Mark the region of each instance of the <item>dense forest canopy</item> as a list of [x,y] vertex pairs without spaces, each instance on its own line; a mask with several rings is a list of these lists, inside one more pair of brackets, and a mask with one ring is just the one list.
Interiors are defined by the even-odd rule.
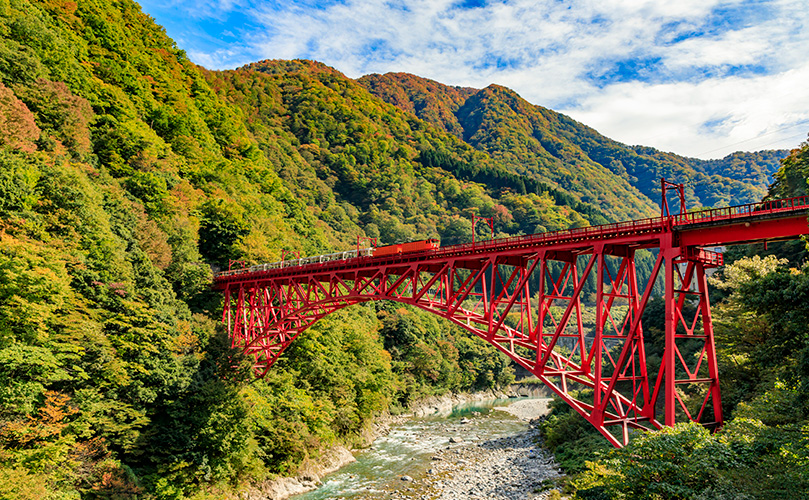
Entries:
[[[530,104],[508,89],[494,84],[482,90],[447,86],[431,80],[403,73],[365,76],[357,80],[375,95],[463,139],[477,149],[487,152],[510,171],[563,187],[579,199],[603,208],[607,213],[620,214],[628,208],[634,216],[644,211],[640,207],[651,200],[656,204],[660,198],[659,179],[664,177],[686,183],[689,208],[724,206],[758,201],[764,196],[781,159],[787,155],[787,151],[736,152],[720,160],[699,160],[640,146],[628,146],[606,138],[593,129],[549,109]],[[601,189],[605,185],[611,186],[609,191]]]
[[[357,235],[377,238],[382,244],[439,236],[446,244],[471,240],[471,214],[494,217],[497,236],[525,234],[656,214],[653,180],[662,173],[692,182],[689,194],[702,205],[747,201],[761,196],[779,152],[738,154],[718,162],[700,162],[616,143],[559,114],[527,104],[507,88],[453,89],[405,75],[390,77],[396,84],[380,99],[383,85],[349,79],[332,68],[311,61],[263,61],[229,72],[200,69],[132,0],[0,0],[0,387],[0,498],[26,499],[125,498],[228,498],[243,485],[297,470],[331,445],[360,443],[374,418],[385,411],[397,411],[423,395],[497,387],[514,379],[509,363],[485,343],[423,312],[387,303],[356,306],[324,319],[304,333],[264,380],[252,381],[249,364],[233,352],[219,321],[222,298],[210,291],[211,273],[237,260],[255,263],[279,260],[283,249],[309,255],[354,247]],[[805,159],[795,152],[776,175],[778,190],[793,193],[805,188]],[[418,85],[430,89],[419,101],[411,90]]]

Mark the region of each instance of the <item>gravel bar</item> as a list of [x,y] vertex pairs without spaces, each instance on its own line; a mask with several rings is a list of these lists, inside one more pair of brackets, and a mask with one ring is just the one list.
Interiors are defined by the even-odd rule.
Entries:
[[477,442],[462,438],[455,439],[456,443],[433,454],[431,466],[422,477],[401,476],[397,489],[359,498],[367,499],[456,500],[502,500],[547,499],[556,479],[560,478],[561,474],[550,453],[541,447],[535,420],[529,430],[513,436]]

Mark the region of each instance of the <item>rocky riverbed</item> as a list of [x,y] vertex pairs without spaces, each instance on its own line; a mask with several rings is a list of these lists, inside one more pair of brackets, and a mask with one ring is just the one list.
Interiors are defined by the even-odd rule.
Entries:
[[415,479],[404,477],[402,483],[413,483],[389,494],[383,498],[397,499],[485,500],[547,499],[560,474],[549,453],[536,447],[534,429],[517,436],[476,443],[442,451],[433,455],[434,464],[423,478]]
[[[550,453],[544,450],[538,442],[537,418],[547,413],[547,400],[520,400],[507,406],[495,407],[486,416],[474,411],[467,417],[431,424],[430,430],[422,429],[425,439],[428,432],[433,435],[444,435],[447,439],[430,455],[430,460],[425,467],[414,467],[412,473],[399,475],[383,487],[367,486],[365,492],[352,491],[351,498],[367,500],[376,499],[449,500],[490,500],[547,499],[554,488],[555,482],[561,475]],[[499,412],[509,413],[525,421],[532,420],[521,432],[490,438],[482,437],[491,431],[492,421],[514,419]]]
[[549,406],[551,399],[523,399],[515,402],[507,406],[496,407],[496,410],[503,411],[511,414],[524,421],[532,421],[548,414],[550,410]]
[[[458,411],[469,412],[468,406],[477,401],[507,401],[482,410],[483,415],[493,412],[506,412],[526,422],[547,413],[547,399],[549,392],[543,385],[521,383],[510,386],[503,391],[468,394],[450,394],[422,399],[410,409],[411,413],[394,417],[389,416],[379,419],[364,437],[368,444],[380,437],[376,446],[380,453],[368,453],[368,449],[354,451],[358,457],[369,457],[374,470],[365,470],[367,465],[355,464],[355,455],[344,447],[336,446],[315,460],[306,461],[295,477],[282,477],[248,487],[240,493],[241,500],[282,500],[293,497],[303,500],[318,500],[336,498],[384,498],[385,491],[398,491],[403,484],[397,478],[408,474],[421,478],[432,463],[430,454],[448,445],[459,448],[461,441],[449,443],[449,433],[455,432],[448,425],[459,420],[452,416]],[[483,428],[476,437],[477,441],[489,437],[501,437],[499,432],[504,431],[513,436],[524,430],[528,424],[518,426],[502,422],[494,427],[506,425],[507,429]],[[395,478],[383,487],[384,479],[374,480],[365,475]],[[414,440],[411,434],[418,434],[422,439]],[[328,475],[339,469],[347,472]],[[361,458],[359,462],[368,462],[369,458]],[[467,429],[474,426],[463,426]]]

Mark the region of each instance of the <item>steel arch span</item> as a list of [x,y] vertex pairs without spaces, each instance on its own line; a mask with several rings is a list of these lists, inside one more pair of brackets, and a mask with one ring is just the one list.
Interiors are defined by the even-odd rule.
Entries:
[[[302,259],[276,267],[261,266],[218,274],[214,285],[225,294],[223,317],[234,345],[254,357],[256,376],[263,376],[296,337],[319,319],[339,309],[365,301],[390,300],[411,305],[445,318],[488,342],[536,376],[592,424],[615,446],[627,444],[632,429],[652,429],[690,419],[714,427],[722,424],[721,395],[705,270],[722,265],[722,255],[703,248],[707,246],[788,238],[809,232],[806,221],[807,199],[801,198],[650,219],[378,257],[358,251],[352,258],[326,261]],[[663,285],[665,306],[663,358],[651,365],[641,319],[657,282]],[[638,276],[635,253],[643,249],[654,250],[654,266],[649,276]]]

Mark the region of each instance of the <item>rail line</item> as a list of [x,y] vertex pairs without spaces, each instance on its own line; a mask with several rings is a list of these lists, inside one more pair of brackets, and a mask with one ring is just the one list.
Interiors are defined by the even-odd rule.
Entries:
[[[779,214],[809,212],[809,195],[790,198],[771,200],[728,207],[700,210],[673,215],[546,232],[522,236],[510,237],[444,246],[431,250],[392,257],[373,257],[368,248],[358,249],[297,259],[218,272],[214,275],[215,285],[243,278],[247,275],[275,276],[290,275],[321,269],[346,268],[371,262],[406,262],[415,258],[442,258],[488,252],[494,250],[547,246],[586,241],[607,241],[626,236],[640,236],[646,234],[657,234],[668,231],[678,232],[701,229],[719,223],[728,224],[739,223]],[[713,244],[705,241],[706,246]]]

